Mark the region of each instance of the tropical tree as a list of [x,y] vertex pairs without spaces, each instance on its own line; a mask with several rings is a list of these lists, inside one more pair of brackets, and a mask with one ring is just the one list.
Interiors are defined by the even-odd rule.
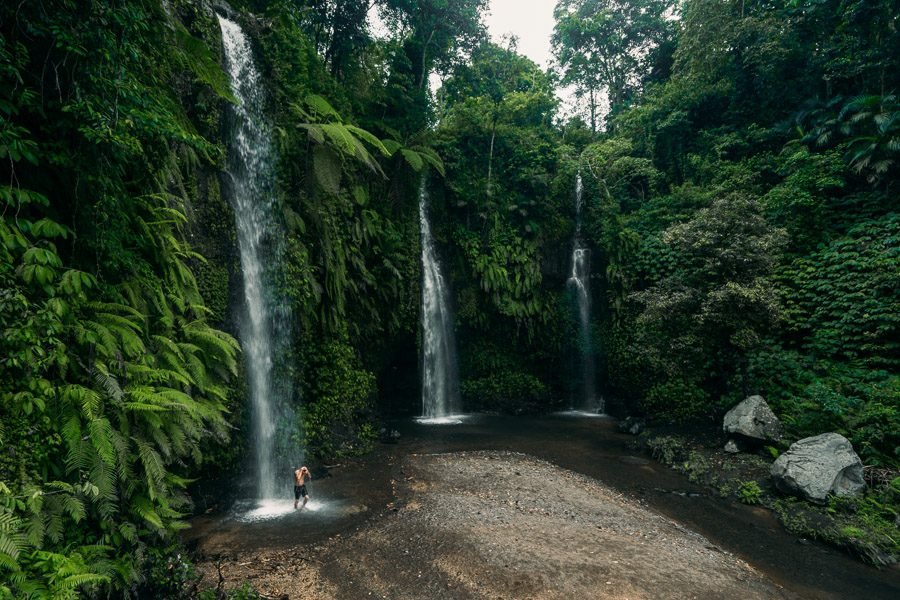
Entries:
[[[565,85],[574,85],[577,98],[587,100],[589,119],[592,131],[597,131],[602,119],[620,113],[639,90],[640,82],[651,70],[651,52],[667,40],[671,33],[671,24],[667,19],[674,3],[670,0],[642,0],[638,1],[602,0],[559,0],[554,11],[556,22],[552,39],[553,50],[562,73],[561,82]],[[601,113],[604,102],[609,106],[605,114]]]

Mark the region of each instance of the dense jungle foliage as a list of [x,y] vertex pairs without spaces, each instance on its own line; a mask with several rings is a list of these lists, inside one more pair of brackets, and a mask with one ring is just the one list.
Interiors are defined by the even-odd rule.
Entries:
[[[791,439],[833,430],[848,436],[866,464],[896,469],[900,463],[900,221],[897,198],[900,145],[900,14],[892,0],[559,0],[553,39],[557,68],[546,72],[517,52],[516,40],[490,41],[481,20],[487,0],[248,0],[225,3],[196,0],[44,0],[0,5],[0,597],[173,596],[191,575],[177,554],[192,481],[239,468],[247,447],[246,392],[235,321],[241,277],[231,210],[219,189],[224,160],[223,112],[234,99],[224,72],[215,10],[234,16],[251,37],[268,90],[278,153],[276,169],[282,254],[277,293],[292,316],[287,332],[296,351],[278,366],[298,402],[297,442],[322,460],[369,450],[385,415],[418,413],[419,181],[427,181],[435,233],[454,295],[463,397],[467,410],[548,411],[569,405],[577,386],[577,337],[567,285],[574,228],[576,175],[585,180],[585,232],[592,248],[593,333],[600,385],[610,408],[668,422],[711,422],[749,393],[762,393],[787,425]],[[574,90],[577,110],[565,111],[553,90],[562,83]],[[374,31],[367,16],[374,6],[388,33]]]

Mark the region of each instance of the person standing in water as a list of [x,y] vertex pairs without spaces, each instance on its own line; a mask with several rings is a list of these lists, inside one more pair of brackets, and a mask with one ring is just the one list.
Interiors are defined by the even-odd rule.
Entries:
[[294,490],[295,500],[294,505],[294,509],[298,509],[298,502],[302,495],[303,498],[303,504],[301,510],[307,503],[309,496],[306,487],[306,482],[311,479],[311,474],[306,466],[302,466],[294,471],[294,477],[295,481]]

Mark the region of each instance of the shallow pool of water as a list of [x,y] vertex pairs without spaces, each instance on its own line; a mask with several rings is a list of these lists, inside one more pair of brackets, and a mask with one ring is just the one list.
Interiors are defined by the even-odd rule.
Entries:
[[332,512],[339,509],[339,502],[331,501],[310,500],[304,507],[301,501],[295,510],[292,499],[266,499],[254,501],[238,501],[232,509],[232,518],[237,521],[245,523],[251,523],[280,518],[295,513],[305,512],[316,513]]
[[573,410],[575,409],[558,412],[553,414],[557,416],[568,417],[577,417],[600,418],[611,418],[607,414],[600,412],[596,412],[581,410]]
[[464,414],[454,414],[438,417],[432,417],[428,418],[424,417],[419,417],[415,418],[415,422],[426,425],[458,425],[471,420],[474,415]]

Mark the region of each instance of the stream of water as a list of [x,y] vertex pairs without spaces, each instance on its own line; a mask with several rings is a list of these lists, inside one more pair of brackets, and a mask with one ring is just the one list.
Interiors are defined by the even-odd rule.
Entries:
[[428,194],[424,180],[420,192],[419,214],[420,219],[423,273],[421,309],[422,329],[422,385],[423,419],[436,424],[447,423],[458,423],[459,419],[454,417],[460,410],[454,327],[449,305],[447,286],[436,255],[428,213]]
[[590,279],[590,251],[583,240],[582,229],[582,216],[584,203],[582,178],[580,172],[576,179],[576,228],[571,263],[572,265],[568,285],[573,292],[576,306],[578,325],[578,352],[580,361],[579,370],[580,383],[577,394],[572,403],[572,408],[593,413],[602,413],[604,408],[603,398],[596,395],[595,382],[596,378],[593,345],[590,328],[591,314]]
[[239,103],[230,107],[229,116],[230,133],[225,190],[234,211],[243,280],[244,310],[239,327],[239,335],[246,364],[251,410],[256,496],[259,500],[285,495],[290,483],[289,472],[291,457],[278,433],[279,423],[290,423],[287,386],[273,384],[276,353],[285,351],[287,346],[283,310],[273,299],[267,279],[267,269],[277,262],[276,244],[272,241],[274,200],[272,166],[274,162],[270,128],[264,116],[265,98],[258,71],[253,60],[251,45],[238,24],[219,15],[225,56],[225,66],[230,78],[232,92]]

